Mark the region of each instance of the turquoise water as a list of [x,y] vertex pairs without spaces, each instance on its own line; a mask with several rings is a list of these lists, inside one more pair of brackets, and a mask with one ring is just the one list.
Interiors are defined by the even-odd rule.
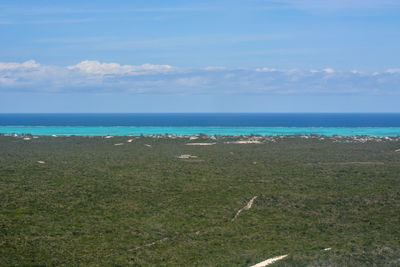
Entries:
[[21,134],[44,135],[64,135],[93,136],[110,135],[121,136],[146,134],[150,135],[157,134],[192,135],[201,133],[209,135],[248,135],[253,134],[266,136],[287,135],[310,135],[310,134],[331,136],[335,135],[344,136],[364,135],[369,136],[400,136],[400,127],[128,127],[123,127],[109,126],[105,127],[67,126],[0,126],[0,133],[9,134],[14,133]]

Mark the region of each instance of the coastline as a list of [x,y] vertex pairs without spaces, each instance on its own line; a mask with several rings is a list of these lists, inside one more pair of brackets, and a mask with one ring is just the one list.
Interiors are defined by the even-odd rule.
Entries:
[[187,141],[186,145],[192,145],[196,146],[200,145],[231,144],[257,144],[274,143],[285,140],[292,139],[297,139],[317,141],[329,141],[339,143],[355,143],[378,142],[400,142],[400,136],[377,136],[359,135],[349,136],[331,135],[333,136],[309,134],[311,135],[278,135],[272,136],[252,135],[208,135],[200,133],[201,134],[187,135],[161,134],[121,135],[57,135],[40,135],[9,133],[0,133],[0,136],[16,138],[25,141],[35,141],[36,139],[59,138],[94,138],[108,140],[116,140],[124,142],[116,144],[114,145],[123,145],[124,143],[131,143],[139,139],[160,139],[173,140],[177,139]]
[[146,135],[153,136],[162,135],[187,136],[195,136],[201,134],[211,136],[248,136],[252,135],[261,136],[284,136],[299,135],[310,136],[314,135],[321,136],[359,136],[382,137],[400,137],[400,127],[159,127],[161,126],[153,127],[147,126],[143,127],[135,126],[0,126],[0,134],[36,135],[49,136],[53,135],[64,136],[102,136],[106,135],[121,136],[135,136]]

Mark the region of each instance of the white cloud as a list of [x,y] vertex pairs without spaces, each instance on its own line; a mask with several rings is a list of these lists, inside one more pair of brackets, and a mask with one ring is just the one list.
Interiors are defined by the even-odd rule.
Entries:
[[323,70],[323,71],[329,74],[331,74],[335,72],[332,68],[326,68],[324,69]]
[[274,68],[269,68],[265,67],[263,68],[257,68],[256,71],[261,72],[274,72],[278,70]]
[[357,70],[352,70],[351,73],[356,74],[361,74],[363,73]]
[[117,63],[101,63],[98,61],[93,61],[85,60],[75,65],[67,67],[70,70],[79,70],[85,73],[92,74],[106,75],[109,74],[119,75],[130,74],[144,74],[165,72],[173,70],[173,67],[169,65],[153,65],[149,64],[137,65],[121,65]]
[[319,70],[311,70],[291,69],[285,70],[270,68],[248,69],[212,68],[195,68],[179,69],[166,65],[154,65],[150,64],[136,65],[123,65],[116,63],[101,63],[97,61],[83,61],[73,66],[56,66],[42,65],[32,60],[20,63],[14,63],[0,62],[0,92],[58,92],[107,93],[152,94],[288,94],[400,94],[400,69],[390,69],[384,72],[363,72],[361,76],[359,71],[335,71],[330,68]]
[[0,71],[8,70],[23,69],[29,69],[41,67],[39,66],[41,65],[37,63],[33,60],[29,60],[22,63],[10,62],[0,62]]
[[388,69],[386,72],[393,74],[394,73],[400,73],[400,68],[391,68],[393,69]]

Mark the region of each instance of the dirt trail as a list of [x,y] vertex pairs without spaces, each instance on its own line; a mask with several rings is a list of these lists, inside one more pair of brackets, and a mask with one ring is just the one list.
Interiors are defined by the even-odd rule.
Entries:
[[247,206],[245,206],[239,210],[238,211],[234,217],[231,221],[234,221],[243,210],[249,210],[252,206],[254,201],[257,197],[258,196],[254,196],[246,205]]
[[177,157],[180,159],[186,159],[199,158],[196,156],[187,154],[183,154]]
[[283,255],[271,258],[259,263],[255,265],[249,266],[252,267],[263,267],[271,264],[288,256],[287,254],[285,255]]
[[214,145],[217,143],[213,142],[215,143],[186,143],[186,145],[195,146],[207,146]]

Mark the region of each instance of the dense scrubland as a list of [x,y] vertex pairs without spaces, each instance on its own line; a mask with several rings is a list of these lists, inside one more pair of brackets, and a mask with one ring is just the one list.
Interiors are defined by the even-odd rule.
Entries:
[[[113,137],[41,137],[29,140],[10,136],[0,136],[0,266],[64,265],[70,266],[249,266],[272,257],[288,254],[285,258],[273,264],[277,266],[400,266],[400,162],[400,141],[335,142],[329,139],[305,139],[294,137],[256,144],[226,144],[225,138],[214,140],[215,146],[187,146],[188,139]],[[252,205],[235,216],[252,199]]]

